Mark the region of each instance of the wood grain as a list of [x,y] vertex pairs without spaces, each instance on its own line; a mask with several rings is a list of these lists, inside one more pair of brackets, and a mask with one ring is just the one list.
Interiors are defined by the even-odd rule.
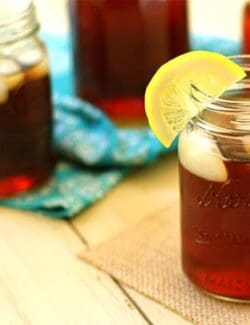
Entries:
[[[178,192],[178,167],[176,155],[171,155],[161,159],[161,160],[152,166],[146,167],[129,176],[120,184],[106,197],[80,216],[72,221],[73,225],[81,235],[87,242],[89,246],[93,246],[102,242],[133,225],[137,223],[144,218],[156,214],[167,206],[168,202],[171,202]],[[152,324],[162,325],[167,324],[176,325],[191,324],[184,320],[178,315],[129,288],[125,286],[121,285],[127,294],[146,315]]]
[[174,312],[155,302],[145,297],[141,294],[132,289],[128,288],[126,288],[126,290],[140,308],[145,311],[147,315],[153,324],[158,325],[191,325],[191,323],[185,320],[180,316]]
[[170,155],[163,158],[153,165],[143,168],[135,172],[126,178],[117,186],[109,192],[107,196],[87,210],[81,215],[73,220],[74,227],[81,233],[88,243],[93,245],[101,242],[124,230],[148,216],[153,215],[162,210],[167,206],[168,202],[172,200],[178,190],[178,168],[176,155]]
[[83,245],[70,228],[64,221],[55,221],[28,214],[1,208],[0,213],[0,259],[1,263],[0,274],[0,324],[14,325],[23,324],[41,325],[60,324],[64,325],[91,324],[149,324],[115,283],[109,277],[77,259],[71,250],[82,249]]

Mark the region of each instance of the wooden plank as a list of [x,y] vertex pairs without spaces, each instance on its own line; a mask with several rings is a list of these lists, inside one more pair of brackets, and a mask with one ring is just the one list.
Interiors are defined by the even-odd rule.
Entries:
[[176,155],[168,155],[160,160],[156,163],[150,166],[143,168],[129,176],[107,194],[108,195],[91,207],[77,218],[73,219],[73,224],[90,244],[96,244],[102,242],[107,239],[131,226],[147,216],[155,214],[161,210],[163,210],[176,194],[178,190],[178,168]]
[[0,213],[0,259],[1,263],[0,272],[0,324],[18,324],[47,325],[54,324],[70,325],[85,324],[148,324],[145,320],[116,284],[108,276],[74,257],[71,250],[82,249],[83,245],[64,221],[55,221],[28,214],[1,208]]
[[139,293],[132,289],[126,287],[125,289],[126,291],[133,300],[141,309],[145,311],[148,317],[153,324],[160,325],[167,325],[165,324],[174,325],[191,325],[191,323],[185,320],[180,316],[173,311],[172,311],[157,303],[152,300],[145,297]]
[[15,308],[15,303],[13,303],[13,301],[12,297],[10,297],[8,291],[6,295],[6,290],[3,289],[1,278],[0,281],[0,324],[13,325],[11,324],[23,325],[27,324],[25,317],[20,311]]
[[[108,196],[77,218],[72,221],[72,224],[87,242],[91,246],[98,244],[131,226],[148,216],[155,214],[166,207],[168,203],[177,195],[178,187],[178,167],[176,155],[171,155],[162,159],[157,163],[138,172],[128,177],[111,192]],[[183,320],[180,316],[147,298],[126,286],[121,286],[144,313],[151,322],[158,325],[173,324],[185,325],[190,323]]]

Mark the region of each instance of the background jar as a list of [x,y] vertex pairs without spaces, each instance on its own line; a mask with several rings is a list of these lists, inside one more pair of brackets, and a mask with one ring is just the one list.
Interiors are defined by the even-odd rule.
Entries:
[[181,210],[182,244],[182,260],[184,273],[196,284],[209,293],[224,299],[243,300],[250,300],[250,147],[250,97],[249,70],[250,56],[237,56],[232,58],[236,62],[244,67],[248,75],[246,78],[224,93],[220,99],[208,97],[196,88],[192,86],[192,96],[197,108],[205,108],[200,114],[190,122],[180,136],[179,149],[180,175]]
[[13,2],[9,1],[1,1],[0,41],[0,196],[7,196],[17,194],[41,184],[48,178],[52,170],[52,155],[51,151],[52,127],[52,112],[50,88],[48,60],[46,48],[37,34],[39,28],[34,7],[30,1]]
[[73,55],[76,92],[79,96],[95,104],[105,111],[110,117],[117,121],[133,121],[144,120],[145,116],[144,109],[144,94],[146,86],[156,69],[167,60],[189,50],[187,11],[188,0],[121,0],[117,1],[111,0],[69,0],[71,16],[71,28],[73,40]]

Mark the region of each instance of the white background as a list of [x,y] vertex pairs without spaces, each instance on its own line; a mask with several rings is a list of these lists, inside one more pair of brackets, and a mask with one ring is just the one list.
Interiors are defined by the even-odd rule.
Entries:
[[[189,14],[190,32],[214,35],[226,37],[234,39],[240,39],[242,26],[242,13],[243,5],[247,0],[189,0]],[[52,31],[56,33],[64,32],[68,27],[68,23],[67,0],[34,0],[37,6],[40,20],[42,23],[42,28],[47,31]]]

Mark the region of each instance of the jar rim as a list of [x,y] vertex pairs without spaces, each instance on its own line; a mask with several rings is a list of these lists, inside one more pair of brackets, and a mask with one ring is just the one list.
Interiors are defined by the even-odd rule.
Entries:
[[31,0],[27,7],[20,11],[15,13],[8,17],[1,19],[0,26],[0,46],[8,45],[9,44],[20,40],[29,36],[36,32],[40,26],[37,20],[36,11],[35,6]]
[[[236,100],[207,95],[207,94],[194,84],[191,84],[191,98],[197,103],[206,107],[206,109],[223,112],[231,112],[231,113],[235,112],[235,108],[237,107],[237,113],[244,112],[250,112],[250,100]],[[245,70],[250,72],[250,54],[240,54],[236,55],[228,56],[228,58],[234,61],[245,61],[242,63],[240,62],[240,64]],[[240,89],[250,89],[250,78],[244,78],[237,82],[230,88],[224,92]]]

